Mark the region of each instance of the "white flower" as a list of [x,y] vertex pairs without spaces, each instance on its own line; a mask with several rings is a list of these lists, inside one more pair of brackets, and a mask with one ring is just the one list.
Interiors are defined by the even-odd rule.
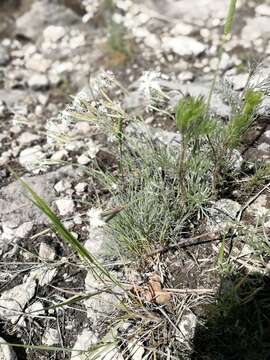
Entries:
[[63,145],[65,146],[72,141],[73,138],[70,135],[70,134],[72,122],[68,112],[64,110],[57,118],[51,119],[47,122],[46,128],[47,132],[47,142],[50,146],[59,145]]
[[147,71],[143,73],[143,75],[140,80],[140,84],[138,90],[147,100],[151,102],[154,99],[162,94],[162,90],[160,84],[160,73],[155,72],[151,71]]
[[109,89],[112,88],[115,83],[115,78],[114,74],[110,71],[101,71],[95,78],[91,79],[90,80],[90,87],[92,92],[94,96],[98,96],[100,94],[101,90]]
[[90,225],[90,229],[99,228],[97,227],[102,227],[106,224],[102,217],[102,210],[97,208],[91,208],[87,213],[87,214],[89,218]]

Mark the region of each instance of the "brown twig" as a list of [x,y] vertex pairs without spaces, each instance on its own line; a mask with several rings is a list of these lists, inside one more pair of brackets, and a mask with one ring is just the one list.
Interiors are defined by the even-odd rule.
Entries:
[[150,257],[158,254],[165,253],[173,249],[180,248],[202,244],[214,241],[219,241],[221,237],[217,237],[213,238],[209,237],[209,238],[204,240],[202,239],[208,235],[212,235],[214,233],[210,232],[208,232],[194,237],[183,239],[180,242],[176,244],[172,244],[164,247],[160,249],[158,249],[146,254],[146,257]]

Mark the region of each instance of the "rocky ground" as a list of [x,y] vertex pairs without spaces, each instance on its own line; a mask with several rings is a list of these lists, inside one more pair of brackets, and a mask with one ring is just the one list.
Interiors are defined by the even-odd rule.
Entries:
[[[25,179],[57,212],[68,229],[98,257],[103,257],[104,234],[93,225],[89,236],[89,218],[86,213],[93,205],[93,193],[102,192],[84,169],[96,158],[103,167],[111,163],[110,149],[103,137],[87,123],[78,122],[74,133],[80,138],[75,145],[65,148],[52,148],[47,141],[47,124],[49,119],[54,119],[77,92],[87,86],[92,75],[102,68],[112,69],[131,94],[125,100],[127,110],[141,114],[140,101],[136,94],[137,80],[145,70],[161,71],[163,75],[163,85],[170,94],[171,102],[182,92],[192,95],[207,95],[217,63],[217,50],[228,1],[199,0],[179,1],[174,0],[116,1],[114,7],[105,6],[93,16],[88,16],[84,6],[79,0],[2,0],[0,6],[0,253],[1,257],[0,292],[0,337],[10,343],[52,346],[73,349],[85,349],[96,342],[100,335],[98,325],[112,309],[114,300],[111,295],[95,301],[91,298],[61,307],[56,305],[81,292],[93,290],[95,281],[80,263],[68,246],[52,233],[44,216],[24,195],[19,181],[14,178],[14,172]],[[221,61],[222,75],[230,81],[235,91],[242,91],[248,75],[249,62],[262,62],[256,81],[263,81],[269,76],[270,62],[270,2],[239,0],[234,30]],[[259,118],[249,135],[247,145],[241,152],[246,161],[270,162],[270,98],[265,97]],[[214,264],[209,264],[196,272],[193,265],[194,258],[207,257],[207,250],[202,257],[202,248],[198,248],[198,253],[192,254],[183,253],[181,262],[178,254],[172,254],[170,260],[183,287],[207,287],[210,282],[217,283],[210,275],[199,281],[199,275]],[[1,347],[0,359],[70,359],[68,351],[47,352],[41,349],[14,348],[14,354],[7,347]],[[152,129],[156,138],[173,140],[176,135],[174,122],[167,118],[156,118],[149,113],[146,125],[170,131],[165,133]],[[268,188],[252,205],[250,216],[269,215],[270,193]],[[230,113],[219,86],[212,100],[211,109],[225,119]],[[215,205],[234,216],[242,206],[235,199],[226,199],[224,190],[224,198]],[[190,338],[195,333],[196,317],[193,313],[183,320],[182,327],[187,321]],[[105,359],[122,359],[122,355],[114,353]],[[110,267],[121,275],[124,270],[114,265]],[[143,359],[139,350],[131,359]],[[73,359],[86,359],[83,355],[73,354]],[[270,221],[267,217],[265,225],[269,235]],[[105,256],[109,268],[111,260]],[[184,265],[187,271],[178,270]]]

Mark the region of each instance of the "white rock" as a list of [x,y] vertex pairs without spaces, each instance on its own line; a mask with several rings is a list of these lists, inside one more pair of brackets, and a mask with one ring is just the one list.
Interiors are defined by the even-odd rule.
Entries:
[[197,323],[197,318],[192,312],[188,312],[190,313],[183,315],[178,326],[180,330],[180,331],[177,336],[177,340],[181,342],[182,343],[187,343],[187,345],[192,340],[194,336]]
[[256,14],[264,16],[270,16],[270,6],[266,4],[262,4],[258,6],[255,9]]
[[5,340],[1,337],[0,338],[0,344],[1,342],[0,349],[0,360],[16,360],[17,358],[17,357],[11,346],[7,345]]
[[42,343],[48,346],[50,346],[54,345],[59,344],[61,338],[60,337],[59,333],[56,329],[50,328],[48,328],[45,332],[42,338]]
[[28,80],[28,86],[34,90],[40,90],[48,87],[49,85],[49,81],[46,75],[42,74],[34,73]]
[[209,209],[209,217],[208,226],[210,231],[215,232],[222,232],[227,230],[233,223],[234,222],[239,210],[241,209],[241,205],[237,202],[230,199],[220,199],[213,204],[212,208]]
[[80,134],[89,134],[91,130],[91,126],[90,125],[88,122],[78,122],[75,124],[76,132],[78,132]]
[[242,73],[236,75],[228,77],[228,80],[233,83],[233,87],[236,91],[244,89],[245,86],[247,82],[248,78],[248,74]]
[[47,72],[51,65],[51,60],[44,58],[44,56],[43,55],[38,53],[34,53],[30,58],[26,60],[26,67],[29,69],[39,73],[43,73]]
[[28,170],[30,171],[32,170],[39,169],[41,164],[44,160],[46,156],[42,151],[40,145],[37,145],[32,147],[24,149],[21,153],[20,152],[19,159],[20,164]]
[[26,313],[32,317],[35,317],[41,315],[45,315],[45,311],[43,305],[40,301],[35,301],[34,303],[29,306],[25,309],[25,313]]
[[70,214],[74,212],[75,206],[74,201],[71,199],[59,199],[55,202],[60,214],[64,216]]
[[241,154],[238,150],[234,149],[233,148],[231,155],[230,162],[231,160],[231,166],[234,170],[238,171],[241,170],[242,165],[244,160]]
[[13,288],[9,290],[3,292],[0,298],[0,317],[9,320],[14,324],[22,314],[22,309],[24,309],[26,305],[33,297],[35,293],[36,287],[36,283],[30,276],[24,283]]
[[40,139],[39,135],[28,132],[24,132],[18,137],[18,141],[20,145],[29,145],[33,142]]
[[86,165],[90,163],[91,160],[87,155],[83,154],[81,155],[77,158],[77,160],[78,164],[82,165]]
[[79,194],[83,193],[87,188],[88,184],[85,182],[80,182],[82,183],[78,183],[75,187],[76,192]]
[[194,27],[188,24],[182,23],[180,22],[172,28],[170,32],[173,36],[180,35],[191,35],[194,30]]
[[82,219],[80,215],[78,214],[73,217],[74,224],[81,225],[82,223]]
[[53,261],[55,259],[56,255],[55,250],[47,244],[43,242],[40,244],[39,251],[39,256],[42,260],[49,261]]
[[270,144],[266,143],[262,142],[264,143],[259,144],[257,148],[259,151],[270,153]]
[[256,16],[258,17],[247,18],[246,23],[246,24],[243,28],[241,35],[243,42],[247,43],[247,44],[254,41],[258,39],[264,39],[268,40],[270,29],[270,24],[269,20],[267,16]]
[[57,268],[53,267],[51,268],[47,266],[43,266],[41,267],[31,271],[28,277],[30,279],[36,283],[37,280],[39,285],[40,286],[44,286],[49,284],[57,274]]
[[248,209],[249,213],[250,212],[257,217],[261,217],[270,216],[270,210],[269,203],[270,201],[267,195],[263,194],[261,194],[250,206]]
[[24,223],[18,227],[15,231],[15,236],[19,238],[26,238],[31,231],[32,231],[33,227],[33,223],[30,221],[25,223]]
[[[116,305],[119,300],[113,293],[106,292],[102,292],[98,294],[88,298],[84,302],[87,312],[87,316],[95,325],[101,320],[107,318],[111,315],[115,305]],[[95,294],[96,292],[104,287],[104,284],[102,280],[97,278],[90,270],[86,275],[85,282],[85,290],[89,293]],[[121,289],[115,286],[114,291],[121,293]]]
[[67,159],[68,153],[65,149],[64,149],[56,151],[51,157],[51,160],[55,161],[59,161]]
[[194,38],[185,36],[179,36],[175,37],[164,37],[163,40],[163,47],[165,51],[172,51],[176,54],[180,56],[197,56],[204,52],[207,48],[208,47],[204,44],[198,41]]
[[194,79],[194,74],[192,72],[188,71],[184,71],[180,73],[177,77],[180,81],[190,81]]
[[44,40],[48,42],[53,42],[53,43],[57,42],[62,38],[63,38],[66,33],[66,31],[64,27],[60,26],[51,25],[44,29],[43,34]]
[[96,344],[97,344],[98,340],[97,336],[91,331],[87,329],[83,329],[82,333],[78,335],[76,342],[73,349],[76,350],[82,350],[80,351],[76,351],[72,352],[71,360],[84,360],[91,359],[91,355],[86,353],[81,353],[81,351],[84,351],[88,349],[92,346]]
[[90,158],[93,159],[95,158],[98,153],[100,149],[100,146],[94,142],[94,141],[90,139],[87,143],[87,147],[88,149],[87,153]]
[[65,179],[61,180],[55,184],[54,189],[59,193],[64,192],[72,187],[71,182],[69,180]]
[[264,132],[264,136],[269,139],[270,139],[270,130],[268,130]]

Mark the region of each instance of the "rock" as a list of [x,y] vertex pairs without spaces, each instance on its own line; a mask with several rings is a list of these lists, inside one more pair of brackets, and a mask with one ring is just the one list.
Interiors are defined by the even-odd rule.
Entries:
[[32,147],[24,149],[24,150],[20,152],[19,159],[20,164],[28,170],[31,171],[35,170],[37,172],[42,169],[41,163],[45,160],[46,155],[42,152],[40,144]]
[[[171,107],[175,107],[180,99],[183,95],[183,94],[192,96],[194,97],[203,96],[207,98],[211,86],[211,82],[202,78],[193,83],[185,83],[185,84],[177,82],[169,81],[162,81],[162,85],[170,90],[174,90],[179,91],[178,95],[171,96],[170,103]],[[214,91],[211,101],[210,108],[212,112],[219,116],[223,118],[227,118],[230,114],[230,107],[224,103],[220,94]]]
[[48,88],[49,84],[49,81],[46,75],[42,74],[35,73],[29,78],[28,82],[28,86],[34,90],[40,90]]
[[53,261],[55,259],[56,255],[55,250],[47,244],[43,242],[40,244],[39,251],[39,255],[40,259],[44,260],[45,261]]
[[[112,292],[102,292],[96,295],[90,297],[84,300],[84,304],[86,308],[87,312],[87,317],[92,321],[94,326],[98,324],[100,320],[110,317],[118,301],[119,301],[115,295],[113,295],[113,291],[122,293],[121,289],[116,286],[112,290]],[[90,271],[86,274],[85,283],[85,289],[90,295],[91,293],[96,294],[97,290],[101,290],[104,286],[104,284],[101,279],[100,279]]]
[[241,36],[244,42],[249,43],[261,38],[267,40],[270,32],[270,25],[269,18],[266,16],[256,16],[258,17],[247,18],[246,20],[246,24],[243,28],[242,31]]
[[36,288],[36,283],[30,276],[22,285],[18,285],[13,288],[3,292],[0,298],[0,316],[2,319],[9,320],[14,324],[16,323],[19,318],[22,314],[22,311],[25,307],[28,302],[32,299],[35,294]]
[[103,210],[99,209],[93,208],[88,211],[87,215],[89,216],[89,221],[90,225],[88,231],[89,233],[88,238],[84,245],[87,250],[91,253],[97,256],[106,253],[107,247],[106,249],[106,245],[108,245],[109,241],[109,236],[107,232],[106,231],[106,224],[104,220],[101,215]]
[[201,1],[193,0],[188,1],[182,0],[177,1],[173,0],[168,0],[164,1],[157,2],[157,7],[160,13],[164,16],[169,17],[173,19],[188,19],[189,22],[194,24],[203,25],[205,21],[209,22],[210,18],[215,18],[222,19],[226,16],[227,12],[227,7],[228,5],[227,0],[220,0],[216,1],[210,0],[199,0]]
[[74,212],[75,206],[74,201],[71,199],[60,199],[55,201],[57,207],[59,211],[60,215],[64,216],[70,214],[72,214]]
[[209,231],[214,232],[212,233],[227,231],[229,227],[233,224],[235,220],[237,215],[241,208],[241,205],[237,202],[230,199],[221,199],[216,201],[210,209],[208,209],[209,213],[209,218],[208,225]]
[[2,119],[6,118],[9,114],[9,110],[7,105],[5,101],[1,100],[0,101],[0,119]]
[[[25,309],[25,313],[32,317],[33,318],[41,315],[45,315],[45,311],[43,305],[40,301],[36,301],[33,303]],[[20,325],[24,325],[26,324],[23,324],[24,321],[22,317],[22,322],[21,324],[19,323]]]
[[80,155],[77,159],[78,164],[82,165],[86,165],[90,163],[91,161],[91,159],[87,156],[85,154],[81,154],[83,155]]
[[[91,331],[87,329],[83,329],[83,330],[78,336],[75,344],[73,349],[75,350],[79,350],[83,351],[88,349],[94,345],[97,344],[98,340],[96,334]],[[73,351],[72,356],[72,360],[84,360],[91,359],[91,354],[83,353],[79,351]]]
[[76,193],[81,194],[87,189],[88,185],[86,182],[80,182],[82,183],[78,183],[75,187],[75,189]]
[[38,281],[39,286],[41,286],[41,287],[49,284],[54,278],[57,274],[57,268],[53,267],[46,266],[42,265],[42,266],[38,268],[31,271],[28,277],[28,279],[32,279],[36,284]]
[[31,232],[33,228],[33,224],[30,220],[29,222],[24,223],[17,228],[15,232],[15,236],[22,239],[22,238],[26,238]]
[[236,171],[240,171],[244,160],[241,154],[238,150],[234,149],[233,148],[230,159],[231,163],[231,168]]
[[5,47],[1,45],[0,46],[0,66],[5,66],[9,63],[10,59],[10,55],[8,49]]
[[[16,223],[15,228],[22,224],[30,221],[34,224],[43,224],[46,218],[37,207],[32,204],[24,195],[24,189],[19,181],[15,181],[10,184],[0,189],[0,222],[6,222],[11,220],[9,219],[16,219]],[[70,166],[67,166],[55,171],[41,175],[29,177],[25,177],[24,179],[31,188],[51,206],[52,200],[54,200],[55,196],[53,189],[55,183],[61,179],[68,177],[72,178],[78,176],[79,172]]]
[[62,180],[61,180],[55,184],[54,189],[59,193],[64,192],[69,189],[71,189],[72,185],[70,181],[68,179],[64,179]]
[[174,37],[164,37],[163,40],[163,47],[165,51],[172,51],[176,54],[180,56],[197,56],[204,52],[206,50],[207,46],[204,44],[198,41],[194,38],[185,36],[178,36]]
[[197,317],[191,312],[189,312],[181,317],[180,324],[179,322],[178,326],[180,330],[176,338],[178,342],[184,343],[188,346],[194,336],[197,323]]
[[251,215],[256,219],[256,223],[259,220],[263,221],[264,227],[270,228],[270,196],[267,194],[262,194],[248,207],[247,212]]
[[5,340],[1,337],[0,338],[0,344],[1,342],[0,349],[0,360],[17,360],[17,357],[11,346],[7,345]]
[[192,72],[188,71],[183,71],[185,72],[181,72],[178,76],[178,79],[181,81],[192,81],[194,78],[194,74]]
[[26,60],[26,68],[27,68],[38,73],[43,73],[47,72],[51,65],[51,60],[45,58],[42,54],[38,53],[34,53],[31,57]]
[[59,334],[58,330],[52,328],[48,328],[45,332],[42,338],[42,344],[44,344],[48,346],[50,346],[54,345],[59,344],[61,339]]
[[237,91],[242,90],[244,89],[247,82],[248,78],[249,75],[245,73],[241,73],[239,74],[227,77],[227,80],[231,83],[233,84],[233,89]]
[[68,155],[68,152],[64,149],[56,151],[51,157],[51,160],[55,161],[59,161],[66,160]]
[[40,1],[34,1],[29,11],[17,18],[16,23],[16,33],[25,37],[35,40],[39,38],[42,33],[45,26],[58,24],[56,25],[58,26],[64,25],[68,27],[76,23],[80,23],[80,17],[75,14],[72,10],[65,7],[54,2],[46,0]]
[[270,6],[266,4],[260,4],[262,5],[258,5],[255,9],[256,14],[263,16],[270,16]]
[[40,139],[40,137],[39,135],[28,132],[24,132],[18,137],[18,141],[21,146],[27,145],[31,145],[34,141],[36,141]]
[[51,25],[44,29],[43,34],[44,41],[51,42],[57,42],[62,38],[65,36],[66,32],[65,28],[63,26],[59,26]]
[[192,25],[184,23],[179,22],[172,28],[170,32],[172,36],[181,35],[185,35],[183,36],[191,35],[194,31],[194,27]]
[[98,153],[100,149],[100,146],[97,144],[91,139],[90,139],[87,143],[86,145],[88,149],[87,154],[91,159],[94,159]]

